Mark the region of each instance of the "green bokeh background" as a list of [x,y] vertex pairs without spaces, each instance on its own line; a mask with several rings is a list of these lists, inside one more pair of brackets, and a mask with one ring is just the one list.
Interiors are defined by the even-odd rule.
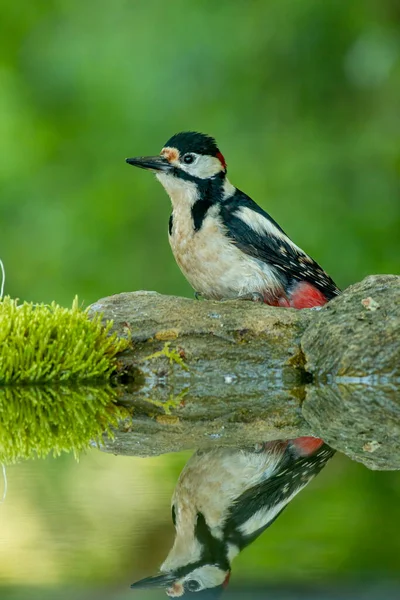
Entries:
[[86,302],[120,291],[151,288],[164,293],[192,294],[172,259],[166,235],[170,203],[160,185],[148,173],[136,171],[124,163],[125,156],[157,153],[172,133],[192,128],[215,135],[227,159],[231,180],[268,210],[297,242],[320,261],[342,288],[370,273],[397,272],[399,255],[400,111],[400,9],[397,1],[237,0],[191,2],[150,0],[85,0],[28,0],[2,5],[0,23],[1,65],[0,73],[1,223],[0,253],[8,271],[7,293],[25,299],[69,303],[76,293]]
[[[295,241],[321,263],[342,288],[372,273],[398,272],[400,244],[400,11],[398,0],[203,0],[196,2],[149,0],[25,0],[0,4],[0,253],[7,270],[6,293],[22,299],[70,305],[75,294],[87,304],[113,293],[142,289],[189,296],[193,293],[173,261],[166,234],[170,207],[166,194],[151,175],[125,165],[124,157],[157,153],[173,133],[190,128],[215,135],[228,162],[229,178],[273,215]],[[11,585],[25,584],[24,569],[14,567],[22,559],[35,570],[35,550],[42,539],[53,558],[61,555],[56,577],[46,568],[34,584],[119,584],[132,574],[140,577],[157,567],[170,543],[168,498],[184,457],[158,458],[158,488],[154,484],[154,470],[140,470],[141,495],[163,499],[148,519],[124,503],[131,492],[124,469],[134,477],[138,460],[116,459],[88,456],[77,465],[67,460],[28,464],[11,468],[16,475],[15,522],[35,523],[37,534],[27,541],[17,526],[3,538],[16,544],[15,556],[4,541],[0,580]],[[400,486],[398,474],[373,473],[344,459],[337,459],[264,536],[237,560],[236,579],[309,580],[365,577],[400,578],[399,513]],[[103,504],[95,502],[84,519],[80,502],[88,502],[83,482],[90,481],[95,489],[103,481],[119,491]],[[67,517],[54,520],[54,507],[65,502],[72,489],[83,490],[81,499],[66,505]],[[114,510],[124,515],[121,539],[109,519]],[[88,541],[84,555],[77,551],[80,525]],[[65,535],[71,541],[68,552],[62,548]]]

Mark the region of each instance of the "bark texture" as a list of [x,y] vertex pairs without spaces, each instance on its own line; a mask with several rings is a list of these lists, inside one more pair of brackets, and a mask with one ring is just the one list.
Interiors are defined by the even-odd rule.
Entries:
[[125,293],[100,300],[90,308],[92,313],[100,311],[105,319],[114,319],[114,332],[131,338],[131,348],[120,354],[116,379],[122,404],[132,406],[132,418],[121,423],[114,442],[105,442],[105,450],[120,454],[150,455],[213,444],[241,446],[265,440],[312,434],[323,437],[330,445],[372,468],[387,469],[400,468],[400,408],[399,391],[400,367],[400,278],[392,275],[370,276],[352,287],[320,310],[299,310],[278,308],[242,301],[212,302],[165,296],[152,292]]

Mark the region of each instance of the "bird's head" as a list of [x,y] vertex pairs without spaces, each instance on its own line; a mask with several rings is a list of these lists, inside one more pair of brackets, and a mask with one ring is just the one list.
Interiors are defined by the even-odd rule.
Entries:
[[202,600],[219,598],[222,593],[228,584],[230,576],[230,569],[226,570],[221,566],[214,564],[207,564],[199,565],[195,563],[180,567],[172,571],[155,576],[143,579],[131,585],[131,589],[138,589],[160,587],[164,587],[169,597],[190,598]]
[[202,513],[197,513],[195,520],[187,519],[185,523],[176,520],[176,513],[173,507],[173,519],[177,532],[173,547],[160,569],[161,574],[143,579],[133,584],[132,588],[164,587],[168,596],[186,598],[195,596],[196,599],[214,599],[219,597],[228,584],[231,572],[229,550],[224,540],[214,536]]
[[224,180],[227,169],[225,160],[213,138],[205,134],[194,132],[181,132],[171,137],[162,149],[160,155],[143,157],[127,158],[126,162],[137,167],[153,171],[171,197],[180,191],[190,191],[202,186],[210,180],[219,179]]

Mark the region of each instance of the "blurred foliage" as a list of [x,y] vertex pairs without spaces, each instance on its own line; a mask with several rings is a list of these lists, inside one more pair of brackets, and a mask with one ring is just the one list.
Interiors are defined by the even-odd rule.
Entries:
[[8,272],[7,294],[27,300],[67,303],[76,292],[87,302],[121,291],[152,289],[166,293],[192,295],[169,250],[166,234],[170,203],[161,187],[148,173],[135,171],[123,163],[126,156],[157,153],[173,132],[193,128],[215,135],[227,159],[231,179],[271,213],[298,244],[313,255],[343,287],[373,272],[397,272],[400,247],[400,111],[400,12],[398,0],[354,0],[350,3],[333,0],[236,0],[164,3],[159,0],[87,0],[26,0],[21,3],[2,3],[0,23],[0,150],[1,222],[0,253]]
[[[146,459],[108,455],[92,449],[76,463],[70,455],[8,467],[8,495],[5,503],[0,506],[0,594],[3,599],[1,584],[26,585],[28,577],[30,586],[89,586],[96,589],[107,586],[128,591],[129,584],[143,576],[156,573],[171,546],[174,534],[171,520],[170,499],[180,471],[188,458],[188,453]],[[400,538],[396,533],[399,527],[400,480],[397,473],[373,472],[341,456],[336,456],[310,485],[296,497],[278,520],[233,562],[232,586],[245,582],[298,584],[334,582],[338,585],[359,582],[400,580]]]
[[[149,173],[134,171],[123,162],[126,156],[157,153],[173,132],[192,128],[214,135],[227,159],[231,181],[256,199],[297,242],[326,268],[341,288],[371,273],[397,272],[400,247],[400,9],[398,0],[235,0],[165,3],[158,0],[85,0],[24,0],[0,5],[0,255],[7,268],[6,294],[25,300],[66,303],[77,293],[87,304],[105,295],[138,289],[154,289],[162,293],[193,294],[175,264],[166,237],[170,200]],[[77,465],[67,457],[11,467],[7,504],[0,506],[0,579],[10,583],[28,583],[126,584],[155,570],[163,559],[173,538],[168,500],[184,458],[170,456],[144,460],[90,454]],[[364,467],[337,458],[293,503],[272,528],[235,561],[233,581],[258,578],[277,580],[372,577],[399,578],[399,475],[368,472]]]

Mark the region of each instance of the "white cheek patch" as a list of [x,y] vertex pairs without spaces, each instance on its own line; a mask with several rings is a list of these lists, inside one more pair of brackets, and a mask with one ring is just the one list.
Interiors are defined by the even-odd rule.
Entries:
[[222,164],[218,158],[212,156],[206,155],[197,155],[195,162],[191,164],[179,163],[179,167],[186,172],[191,175],[202,179],[206,179],[214,176],[223,170]]
[[202,589],[207,589],[215,587],[223,584],[226,578],[227,573],[216,566],[212,565],[204,565],[204,566],[197,568],[184,578],[183,582],[187,580],[194,579],[200,583]]
[[234,214],[239,218],[255,232],[260,235],[264,235],[266,234],[282,240],[293,248],[298,254],[305,254],[303,250],[295,244],[271,222],[267,218],[248,207],[240,207]]

